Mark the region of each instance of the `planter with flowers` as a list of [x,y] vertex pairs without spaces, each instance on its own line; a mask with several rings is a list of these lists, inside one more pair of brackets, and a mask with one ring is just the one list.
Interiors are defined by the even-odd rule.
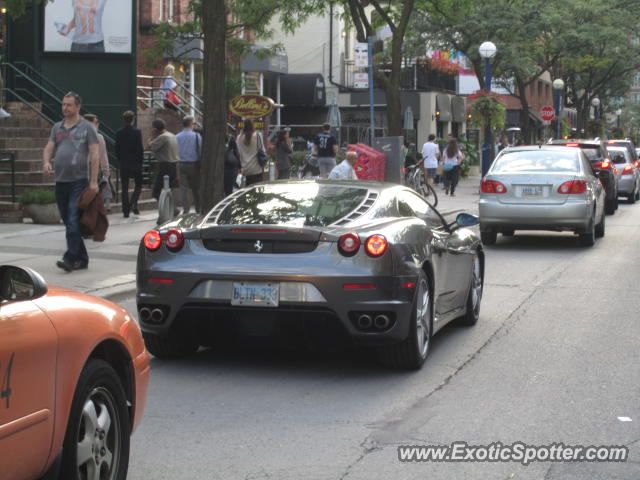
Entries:
[[503,102],[503,97],[493,92],[485,90],[480,90],[469,96],[471,118],[470,122],[473,127],[480,127],[489,124],[494,128],[502,129],[505,124],[505,118],[506,108]]

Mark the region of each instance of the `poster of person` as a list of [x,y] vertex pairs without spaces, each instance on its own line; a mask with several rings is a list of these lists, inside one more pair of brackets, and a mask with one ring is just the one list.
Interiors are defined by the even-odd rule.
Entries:
[[53,0],[45,6],[44,52],[113,53],[132,53],[132,4],[130,0]]
[[368,67],[368,43],[361,43],[359,42],[355,44],[355,55],[354,62],[356,67]]

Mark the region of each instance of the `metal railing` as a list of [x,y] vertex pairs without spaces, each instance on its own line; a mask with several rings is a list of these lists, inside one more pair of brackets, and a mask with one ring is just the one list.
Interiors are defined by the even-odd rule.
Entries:
[[[400,88],[403,90],[431,90],[435,89],[451,92],[456,92],[456,81],[455,76],[446,75],[429,69],[425,64],[405,64],[401,70]],[[362,68],[356,67],[353,60],[343,60],[342,73],[343,84],[354,89],[354,74]],[[381,69],[384,73],[384,68]]]
[[[17,203],[16,191],[15,178],[15,151],[0,150],[0,173],[10,172],[11,174],[10,178],[11,178],[10,184],[11,192],[11,203]],[[6,187],[6,184],[0,184],[0,187]]]
[[174,108],[184,116],[189,115],[194,116],[197,126],[201,126],[201,120],[203,116],[203,100],[198,96],[190,91],[189,87],[182,82],[171,77],[161,76],[137,75],[137,101],[146,108],[150,108],[165,107],[165,101],[166,89],[162,88],[162,85],[165,80],[170,78],[174,80],[179,88],[172,90],[180,101],[180,105],[174,105]]

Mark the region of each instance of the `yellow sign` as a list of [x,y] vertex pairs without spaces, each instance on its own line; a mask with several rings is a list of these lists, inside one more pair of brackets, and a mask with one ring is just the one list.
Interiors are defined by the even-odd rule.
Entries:
[[252,94],[235,96],[229,103],[229,108],[232,113],[238,116],[251,119],[264,117],[270,113],[274,107],[274,103],[271,98],[264,96]]

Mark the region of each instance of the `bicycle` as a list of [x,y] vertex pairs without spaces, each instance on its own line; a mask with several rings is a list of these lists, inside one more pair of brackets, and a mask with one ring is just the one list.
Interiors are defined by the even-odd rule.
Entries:
[[435,190],[432,185],[425,181],[422,169],[421,169],[417,163],[406,168],[405,181],[405,185],[411,188],[427,200],[428,203],[435,207],[438,205],[438,197]]

